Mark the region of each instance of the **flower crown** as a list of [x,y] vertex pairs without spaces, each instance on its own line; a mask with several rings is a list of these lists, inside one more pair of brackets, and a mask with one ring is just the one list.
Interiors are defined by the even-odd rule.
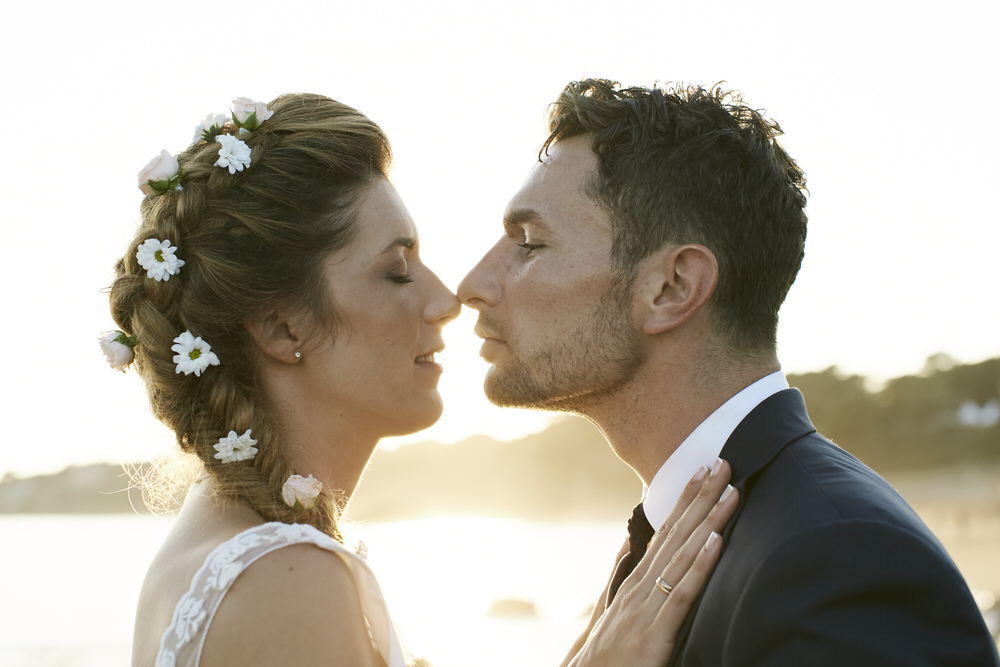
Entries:
[[[241,135],[248,133],[258,128],[273,115],[264,102],[255,101],[241,96],[232,101],[233,106],[231,118],[223,114],[208,114],[203,121],[196,126],[191,146],[203,141],[220,143],[219,158],[213,165],[228,169],[232,175],[251,165],[251,153],[249,147],[237,137],[223,133],[225,124],[231,120]],[[145,195],[160,195],[174,189],[182,190],[180,183],[181,169],[176,158],[164,149],[160,155],[152,159],[138,174],[139,188]]]
[[[263,103],[241,97],[233,100],[232,118],[223,114],[209,114],[196,127],[191,146],[201,142],[215,142],[220,145],[218,159],[213,165],[229,170],[232,175],[249,167],[251,163],[251,152],[247,144],[236,136],[224,134],[224,125],[231,120],[241,135],[257,129],[274,114]],[[169,239],[148,238],[137,248],[136,258],[148,278],[159,282],[168,280],[179,273],[185,262],[177,256],[178,247],[172,245]],[[198,377],[210,366],[220,365],[221,361],[207,342],[185,330],[173,340],[175,372]],[[172,190],[183,190],[181,184],[182,170],[176,157],[164,150],[138,173],[139,188],[147,196],[164,194]],[[134,359],[134,349],[138,342],[138,338],[119,331],[109,331],[98,338],[103,353],[112,369],[124,372]],[[256,441],[250,437],[252,429],[247,429],[243,436],[231,431],[214,446],[218,453],[214,456],[225,464],[253,459],[257,455]],[[302,502],[308,502],[308,493],[303,491]]]
[[[225,124],[231,120],[242,135],[258,128],[274,114],[264,103],[241,97],[233,100],[232,117],[217,113],[209,114],[196,127],[191,146],[203,141],[220,143],[219,156],[214,165],[227,169],[232,174],[251,166],[251,152],[246,143],[235,136],[223,133]],[[146,272],[147,278],[157,281],[166,281],[179,273],[185,262],[177,256],[178,246],[172,246],[169,239],[148,238],[137,248],[136,260]],[[146,195],[161,195],[173,190],[183,190],[180,183],[182,171],[177,158],[164,149],[160,155],[152,159],[138,174],[139,189]],[[209,365],[219,365],[219,358],[210,351],[210,345],[186,332],[177,338],[172,349],[179,354],[174,358],[178,372],[199,374]],[[122,332],[114,332],[132,343],[127,344],[117,339],[105,340],[106,335],[101,338],[102,349],[114,369],[123,370],[132,360],[136,339],[127,337]],[[127,347],[129,354],[125,353],[121,346]]]
[[[230,174],[241,172],[251,164],[251,152],[247,144],[236,136],[223,133],[225,124],[231,121],[241,135],[256,130],[274,114],[264,103],[241,97],[233,100],[232,117],[221,114],[209,114],[196,127],[191,146],[203,141],[219,143],[218,160],[213,165],[229,170]],[[148,238],[137,248],[136,258],[148,278],[157,281],[168,281],[179,273],[186,262],[177,256],[178,247],[172,245],[169,239]],[[173,190],[182,190],[181,182],[182,170],[176,157],[164,149],[159,156],[153,158],[138,174],[139,189],[147,196],[162,195]],[[174,338],[171,350],[175,352],[176,373],[193,374],[197,377],[211,365],[220,365],[220,360],[205,340],[186,331]],[[112,369],[124,372],[134,359],[134,349],[138,342],[137,338],[120,331],[103,333],[98,339],[103,353]],[[216,446],[224,462],[251,459],[257,451],[248,431],[241,437],[233,431]]]

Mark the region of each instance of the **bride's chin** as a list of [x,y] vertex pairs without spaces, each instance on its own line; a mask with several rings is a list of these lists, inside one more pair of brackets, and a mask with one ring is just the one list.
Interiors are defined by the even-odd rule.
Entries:
[[435,390],[433,405],[427,410],[426,414],[422,415],[423,419],[419,425],[410,432],[412,433],[422,431],[436,424],[443,414],[443,401],[440,395]]
[[397,423],[394,431],[385,437],[396,437],[410,435],[427,429],[437,423],[443,413],[443,400],[438,392],[434,390],[432,399],[426,405],[422,405],[420,409],[411,414],[409,419],[402,423]]

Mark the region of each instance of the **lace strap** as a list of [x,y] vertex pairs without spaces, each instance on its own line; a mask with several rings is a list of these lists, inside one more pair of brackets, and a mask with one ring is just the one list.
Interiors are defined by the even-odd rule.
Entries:
[[209,626],[225,594],[239,575],[256,560],[279,548],[295,544],[312,544],[338,554],[348,566],[359,589],[362,610],[371,629],[376,648],[389,667],[402,667],[404,663],[400,644],[386,606],[380,586],[364,559],[312,526],[271,522],[247,530],[218,546],[209,556],[194,577],[191,587],[178,603],[170,625],[162,637],[156,667],[197,667]]

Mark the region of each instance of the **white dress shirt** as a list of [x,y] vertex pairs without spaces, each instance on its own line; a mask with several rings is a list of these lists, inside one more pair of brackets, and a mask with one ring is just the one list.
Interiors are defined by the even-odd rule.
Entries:
[[789,386],[783,372],[779,370],[760,379],[736,394],[715,411],[696,428],[689,435],[664,463],[654,477],[646,491],[643,503],[644,512],[651,525],[657,529],[664,523],[688,483],[701,465],[711,469],[729,437],[742,420],[765,399]]

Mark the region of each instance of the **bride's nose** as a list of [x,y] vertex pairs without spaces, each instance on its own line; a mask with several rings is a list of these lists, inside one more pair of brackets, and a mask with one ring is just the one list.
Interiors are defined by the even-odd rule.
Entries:
[[427,323],[442,326],[455,319],[460,314],[461,304],[456,295],[444,285],[436,275],[432,273],[433,279],[432,293],[425,311],[425,318]]

